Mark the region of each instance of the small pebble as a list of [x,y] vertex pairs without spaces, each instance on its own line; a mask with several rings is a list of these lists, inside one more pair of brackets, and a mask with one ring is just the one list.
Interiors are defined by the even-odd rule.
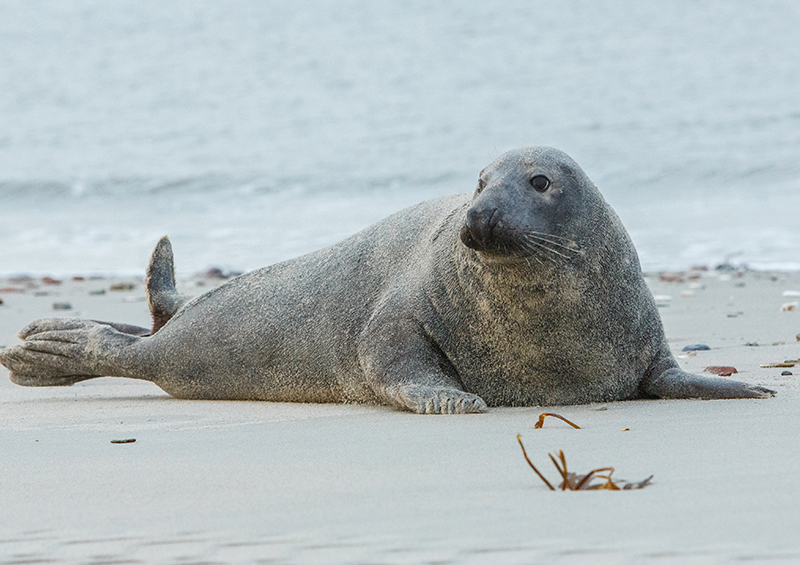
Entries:
[[783,291],[782,296],[785,297],[800,297],[800,291],[794,290],[785,290],[787,291]]
[[111,440],[112,445],[113,444],[127,444],[136,442],[136,439],[132,438],[128,439],[125,439]]
[[790,302],[785,303],[780,307],[780,311],[785,312],[795,311],[799,308],[798,307],[800,304],[798,301]]
[[703,373],[704,372],[715,374],[721,376],[726,377],[738,372],[736,368],[731,366],[709,366],[704,369]]
[[781,374],[783,376],[790,376],[794,374],[790,371],[786,370],[784,371],[782,371]]
[[3,305],[3,301],[4,300],[0,299],[0,305]]
[[44,284],[53,285],[58,285],[62,284],[62,281],[60,280],[49,277],[44,277],[41,279]]
[[89,295],[95,296],[102,295],[103,295],[107,292],[103,289],[98,289],[100,290],[93,290],[89,291]]
[[695,292],[692,290],[684,290],[680,292],[681,297],[691,297],[695,295]]
[[661,282],[678,283],[684,283],[684,278],[683,273],[669,272],[659,274],[659,278]]
[[134,289],[135,285],[131,283],[117,283],[110,286],[110,290],[115,291],[129,291]]
[[71,303],[65,302],[57,302],[52,304],[52,309],[55,310],[70,310],[73,308],[72,307]]
[[682,351],[703,351],[710,350],[710,347],[704,344],[695,344],[691,345],[688,345],[683,348]]

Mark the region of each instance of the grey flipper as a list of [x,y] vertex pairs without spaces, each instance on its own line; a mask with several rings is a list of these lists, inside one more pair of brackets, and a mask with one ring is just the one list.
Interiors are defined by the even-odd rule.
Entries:
[[[9,379],[20,386],[67,386],[84,380],[107,375],[130,376],[137,379],[139,374],[132,374],[123,359],[130,346],[142,340],[140,336],[122,331],[107,323],[68,318],[41,319],[31,323],[18,334],[24,344],[0,350],[0,362],[10,370]],[[135,327],[122,324],[122,330],[129,330]]]
[[651,373],[643,381],[641,387],[646,394],[657,397],[678,399],[685,398],[710,399],[750,398],[765,398],[773,396],[777,393],[770,389],[741,382],[717,377],[706,377],[686,372],[676,367],[670,367],[663,371]]
[[152,254],[147,271],[146,282],[146,291],[148,304],[153,320],[152,334],[154,334],[169,321],[169,320],[189,298],[179,294],[176,289],[172,247],[168,237],[164,236],[158,242]]

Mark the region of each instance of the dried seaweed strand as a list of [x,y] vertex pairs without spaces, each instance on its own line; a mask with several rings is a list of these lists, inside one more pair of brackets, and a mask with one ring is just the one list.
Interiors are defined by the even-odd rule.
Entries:
[[529,465],[539,477],[548,487],[552,491],[556,490],[539,471],[534,465],[531,461],[527,455],[524,445],[522,443],[520,434],[517,434],[517,440],[521,447],[525,459]]
[[567,490],[568,478],[567,466],[563,450],[559,450],[559,458],[561,462],[561,465],[557,462],[555,458],[552,454],[548,454],[551,460],[558,470],[562,477],[561,491]]
[[582,478],[575,486],[572,490],[581,490],[584,486],[588,486],[588,484],[593,476],[597,473],[608,471],[610,473],[604,477],[599,477],[606,479],[610,489],[613,490],[620,490],[612,480],[611,477],[614,471],[614,467],[608,467],[606,468],[602,468],[596,469],[591,471]]
[[562,416],[558,414],[552,413],[542,413],[534,426],[535,429],[542,429],[544,421],[547,416],[555,417],[563,421],[571,426],[576,429],[581,429],[579,426]]

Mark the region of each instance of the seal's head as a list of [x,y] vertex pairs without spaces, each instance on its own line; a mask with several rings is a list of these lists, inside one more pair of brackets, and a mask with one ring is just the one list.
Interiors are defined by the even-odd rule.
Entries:
[[463,243],[489,259],[534,259],[541,263],[547,262],[560,263],[578,252],[582,240],[591,226],[591,212],[602,199],[595,187],[574,160],[561,151],[547,147],[527,147],[506,152],[481,171],[471,205],[466,214],[460,236]]

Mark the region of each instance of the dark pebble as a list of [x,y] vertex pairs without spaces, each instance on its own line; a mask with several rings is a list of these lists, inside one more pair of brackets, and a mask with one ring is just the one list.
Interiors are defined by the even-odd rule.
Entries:
[[194,278],[198,278],[222,280],[237,276],[243,274],[238,271],[231,271],[225,272],[221,269],[217,267],[211,267],[205,271],[196,274]]
[[110,286],[110,290],[115,291],[129,291],[134,289],[135,285],[131,283],[118,283]]
[[784,376],[789,376],[794,374],[790,371],[786,370],[784,371],[782,371],[781,375]]
[[58,285],[62,284],[62,281],[60,280],[49,277],[43,277],[42,279],[42,283],[50,285]]
[[695,344],[691,345],[688,345],[683,348],[682,351],[703,351],[710,350],[710,347],[704,344]]
[[132,438],[128,439],[125,439],[111,440],[112,445],[113,444],[127,444],[136,442],[136,439]]
[[0,305],[3,305],[3,301],[4,300],[0,299]]
[[96,296],[100,295],[104,295],[106,291],[104,289],[100,289],[98,290],[93,290],[89,291],[89,295]]
[[72,307],[71,303],[65,302],[57,302],[52,304],[52,309],[55,310],[70,310],[73,308]]

